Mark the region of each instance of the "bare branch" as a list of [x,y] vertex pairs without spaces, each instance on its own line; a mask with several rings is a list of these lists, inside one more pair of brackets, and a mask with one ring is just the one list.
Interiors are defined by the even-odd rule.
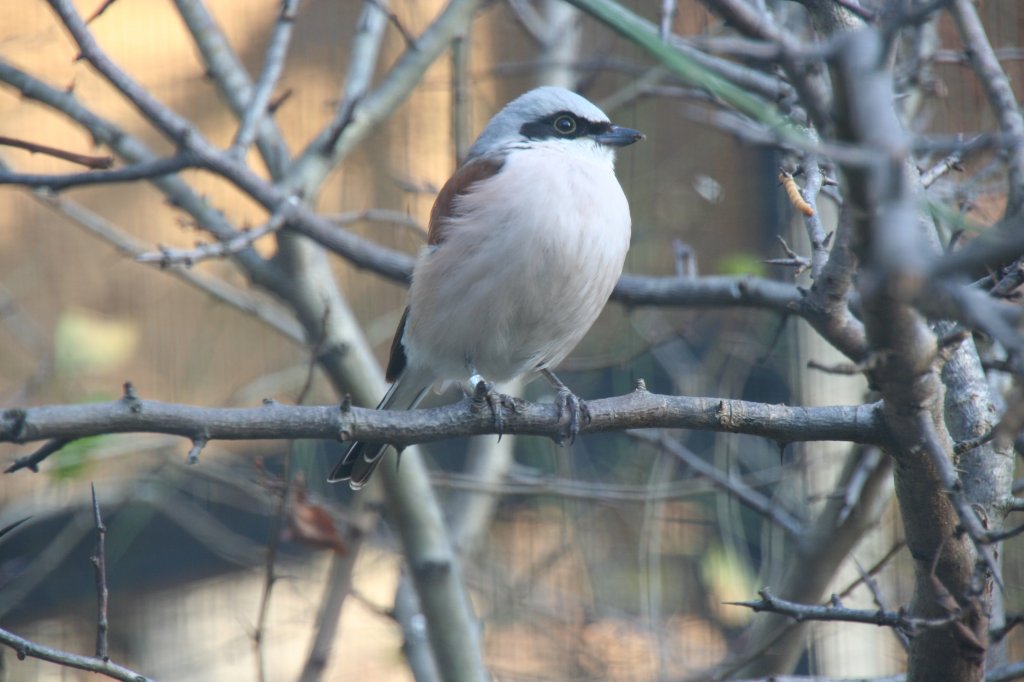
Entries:
[[[205,293],[215,300],[233,307],[246,314],[254,316],[285,337],[298,344],[305,344],[303,332],[287,312],[268,300],[264,300],[251,293],[239,289],[219,279],[201,274],[181,265],[170,264],[160,270],[178,278]],[[115,247],[121,253],[137,258],[145,253],[145,247],[139,240],[122,231],[105,219],[72,200],[37,190],[32,196],[42,204],[66,217],[90,233]],[[228,240],[236,238],[231,235]]]
[[972,64],[995,114],[1002,132],[1011,138],[1005,153],[1009,174],[1009,196],[1006,209],[1006,217],[1024,217],[1024,120],[1009,80],[993,49],[973,3],[969,0],[953,0],[949,4],[949,10],[956,23]]
[[841,592],[838,595],[840,599],[847,598],[854,590],[857,587],[879,573],[896,555],[900,551],[906,547],[905,541],[899,540],[893,544],[888,551],[867,570],[860,569],[861,576],[853,581]]
[[[546,475],[531,475],[517,472],[507,474],[502,481],[484,482],[469,475],[435,471],[431,476],[434,486],[459,491],[484,493],[496,496],[553,496],[583,500],[625,502],[642,504],[650,502],[678,499],[706,493],[713,490],[713,485],[704,479],[690,479],[675,481],[656,486],[644,485],[625,485],[609,483],[590,483],[568,478]],[[782,474],[773,474],[741,478],[749,486],[767,485],[777,483]]]
[[612,299],[627,305],[716,307],[748,307],[761,308],[787,313],[798,313],[802,296],[793,284],[753,277],[707,276],[703,277],[646,277],[635,275],[623,274],[612,295]]
[[198,463],[200,455],[205,447],[208,443],[208,438],[198,437],[193,440],[193,444],[187,455],[186,461],[190,464],[194,464]]
[[811,267],[809,259],[796,253],[789,245],[781,235],[775,235],[787,256],[787,258],[766,259],[763,262],[767,264],[778,265],[794,268],[794,279]]
[[[378,29],[363,29],[352,46],[364,52],[350,62],[352,69],[369,70],[364,77],[356,78],[350,72],[345,94],[332,122],[311,141],[295,161],[289,173],[289,181],[294,188],[307,190],[318,185],[334,165],[343,158],[403,101],[428,67],[454,39],[464,31],[482,0],[452,0],[426,31],[415,40],[415,49],[407,49],[376,88],[370,93],[365,84],[371,75],[382,34]],[[370,2],[370,10],[378,17],[386,17]],[[365,11],[360,23],[364,27],[370,20]],[[373,19],[371,27],[376,25],[377,19]]]
[[252,634],[258,682],[266,682],[267,677],[265,647],[266,625],[272,591],[277,580],[276,563],[287,506],[290,500],[294,478],[291,471],[292,452],[290,447],[286,452],[284,463],[284,475],[283,486],[279,486],[277,491],[280,497],[276,511],[272,519],[264,564],[264,578],[255,627]]
[[834,594],[830,604],[826,606],[801,604],[781,599],[773,595],[769,588],[763,588],[758,592],[762,599],[754,601],[726,602],[730,604],[749,608],[756,612],[766,612],[782,614],[791,618],[798,622],[809,621],[837,621],[875,625],[895,628],[912,636],[924,629],[931,629],[946,626],[955,621],[956,616],[934,619],[909,617],[904,611],[891,612],[879,609],[875,611],[845,608]]
[[[245,116],[248,104],[253,100],[254,87],[245,68],[201,0],[175,0],[178,11],[196,43],[208,72],[235,115],[241,119]],[[261,116],[257,126],[256,144],[272,178],[279,179],[284,175],[289,161],[289,151],[271,116]],[[276,108],[279,102],[272,105],[268,104],[268,109]]]
[[254,88],[229,153],[242,158],[257,135],[260,124],[269,111],[269,102],[275,86],[282,72],[293,30],[295,18],[300,0],[283,0],[265,54],[262,72]]
[[704,88],[714,96],[759,121],[776,128],[780,136],[789,139],[805,139],[804,133],[793,125],[790,119],[783,116],[773,104],[763,101],[749,90],[735,84],[708,68],[707,61],[675,44],[667,44],[660,39],[658,27],[617,3],[607,0],[568,0],[572,4],[584,11],[644,49],[666,66],[669,70],[688,84]]
[[930,187],[948,172],[953,171],[962,172],[963,168],[962,164],[963,156],[963,150],[956,150],[950,154],[921,174],[921,184],[926,189]]
[[141,263],[154,262],[159,263],[161,267],[177,264],[191,266],[203,260],[226,257],[237,253],[249,247],[260,238],[278,231],[287,223],[298,204],[298,200],[293,197],[281,205],[264,225],[257,228],[244,230],[229,239],[212,244],[202,244],[191,250],[185,250],[161,246],[159,251],[143,253],[136,256],[136,261]]
[[832,125],[828,112],[830,104],[829,95],[804,65],[792,55],[803,51],[796,37],[775,26],[770,16],[757,10],[754,6],[735,0],[704,0],[704,4],[748,36],[759,38],[777,46],[778,50],[777,58],[799,96],[801,104],[806,108],[809,119],[819,131],[829,131]]
[[128,182],[139,180],[151,180],[176,173],[187,168],[201,167],[202,163],[196,155],[187,152],[183,152],[174,156],[137,163],[122,168],[69,174],[30,174],[10,172],[0,172],[0,185],[10,185],[14,184],[32,188],[47,188],[55,191],[79,186]]
[[[883,357],[877,369],[868,372],[870,381],[881,392],[896,442],[889,449],[897,466],[896,487],[909,548],[916,561],[913,616],[930,618],[947,615],[964,603],[963,615],[941,631],[926,630],[912,640],[909,653],[910,666],[921,679],[948,677],[967,680],[980,679],[978,661],[986,630],[991,591],[981,585],[998,576],[990,547],[984,545],[982,522],[966,500],[953,466],[940,369],[942,355],[936,335],[920,312],[908,300],[939,250],[938,241],[918,210],[917,175],[909,165],[909,140],[892,106],[893,84],[884,54],[887,46],[880,34],[868,29],[848,33],[835,70],[839,135],[880,153],[874,169],[846,166],[847,193],[858,259],[864,265],[858,275],[864,322],[870,344]],[[974,578],[978,556],[983,558],[991,573]],[[970,540],[966,542],[957,531],[958,526],[967,530]],[[950,636],[959,644],[950,648]]]
[[96,657],[104,661],[109,661],[108,650],[108,632],[109,628],[108,611],[108,591],[106,577],[105,540],[107,529],[102,520],[94,484],[91,485],[93,513],[96,532],[95,550],[90,560],[94,567],[97,599]]
[[[444,407],[410,411],[383,411],[347,406],[287,406],[272,402],[256,408],[207,408],[139,399],[130,396],[113,402],[8,409],[0,414],[0,441],[21,443],[46,439],[72,439],[107,433],[143,432],[173,434],[196,440],[281,439],[314,438],[385,442],[401,446],[462,436],[496,433],[493,420],[487,411],[474,410],[471,397]],[[682,428],[757,435],[783,443],[816,440],[839,440],[877,444],[887,442],[889,435],[881,418],[882,404],[824,407],[795,407],[730,400],[659,395],[641,390],[621,396],[588,401],[591,417],[580,433],[596,433],[634,428]],[[555,406],[515,400],[514,409],[506,418],[504,432],[560,438],[563,429]],[[9,468],[9,472],[35,465],[43,458],[22,458]]]
[[387,3],[380,0],[367,0],[367,4],[373,5],[388,18],[388,20],[400,35],[406,44],[407,49],[412,50],[416,50],[416,39],[405,27],[396,14],[388,9]]
[[9,473],[21,469],[28,469],[34,472],[38,472],[38,464],[53,454],[57,452],[74,439],[63,438],[53,438],[28,456],[18,458],[11,466],[4,470],[4,473]]
[[68,151],[49,146],[18,139],[4,136],[0,136],[0,145],[23,149],[33,153],[39,153],[75,163],[93,169],[105,169],[110,167],[114,161],[113,157],[107,156],[93,156]]
[[100,5],[86,21],[86,23],[91,23],[98,18],[104,13],[113,5],[116,0],[104,0],[104,2]]
[[777,525],[793,540],[798,540],[805,531],[804,523],[774,502],[736,478],[719,470],[713,465],[706,462],[665,433],[649,434],[642,432],[630,432],[631,436],[655,445],[670,453],[699,475],[709,480],[717,487]]
[[[157,156],[142,142],[83,106],[72,93],[52,87],[23,71],[0,59],[0,80],[13,86],[25,97],[39,102],[62,113],[86,129],[98,140],[111,146],[120,156],[133,163],[143,163],[157,160]],[[152,179],[153,183],[167,196],[170,203],[190,213],[202,227],[219,238],[228,238],[237,232],[218,210],[197,194],[176,174]],[[279,279],[279,273],[253,251],[244,251],[234,256],[253,281],[276,290],[286,290],[290,284]]]
[[48,661],[64,666],[100,674],[124,682],[150,682],[150,678],[124,667],[103,659],[79,655],[41,645],[20,637],[0,627],[0,643],[14,649],[20,659],[30,657]]

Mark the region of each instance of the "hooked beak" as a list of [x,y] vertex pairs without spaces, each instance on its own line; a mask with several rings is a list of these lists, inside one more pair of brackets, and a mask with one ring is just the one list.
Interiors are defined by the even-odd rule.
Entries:
[[644,134],[636,130],[615,125],[611,125],[609,129],[593,137],[599,143],[607,146],[622,147],[630,145],[640,140],[646,138]]

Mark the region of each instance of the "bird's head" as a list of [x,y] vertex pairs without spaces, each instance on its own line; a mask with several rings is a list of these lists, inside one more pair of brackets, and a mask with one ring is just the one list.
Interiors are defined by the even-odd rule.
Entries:
[[516,149],[547,148],[559,149],[579,155],[611,159],[615,148],[629,145],[643,138],[643,134],[635,130],[612,124],[606,114],[584,97],[563,88],[546,86],[529,91],[512,101],[493,117],[470,150],[469,158],[509,152]]

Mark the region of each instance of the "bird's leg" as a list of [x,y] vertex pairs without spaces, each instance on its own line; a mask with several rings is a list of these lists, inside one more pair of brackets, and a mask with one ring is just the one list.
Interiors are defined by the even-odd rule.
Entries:
[[494,385],[487,381],[470,366],[471,375],[464,390],[467,394],[473,398],[474,405],[481,405],[486,403],[490,409],[493,417],[493,423],[500,442],[504,429],[504,405],[505,397],[494,389]]
[[543,368],[539,371],[557,391],[556,397],[557,417],[560,422],[564,413],[568,412],[569,416],[568,432],[569,444],[573,444],[580,430],[581,422],[589,423],[591,419],[589,409],[584,401],[577,396],[552,372],[548,368]]

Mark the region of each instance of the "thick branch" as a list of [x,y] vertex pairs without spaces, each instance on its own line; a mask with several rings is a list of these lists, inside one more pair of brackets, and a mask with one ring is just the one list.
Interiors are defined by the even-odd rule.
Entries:
[[[956,527],[973,519],[960,518],[944,491],[943,479],[934,462],[941,456],[949,467],[950,438],[944,419],[944,393],[937,369],[940,361],[938,342],[924,317],[909,304],[917,283],[922,282],[929,258],[938,250],[933,234],[923,229],[915,193],[916,181],[908,166],[909,141],[892,108],[893,87],[884,56],[884,43],[877,31],[865,30],[848,33],[836,70],[837,132],[848,141],[860,143],[878,156],[874,168],[844,167],[849,189],[846,195],[853,215],[853,248],[863,266],[858,274],[864,323],[872,352],[881,360],[867,375],[884,397],[886,415],[897,441],[888,450],[895,460],[896,489],[910,551],[915,560],[915,596],[911,609],[914,617],[941,618],[976,592],[971,583],[975,557],[971,544],[955,534]],[[926,630],[912,640],[909,655],[910,680],[951,679],[980,680],[983,669],[978,660],[978,638],[983,639],[986,622],[983,603],[960,621],[945,628]],[[932,458],[927,451],[938,450]]]
[[[257,439],[334,439],[343,433],[346,440],[390,443],[401,446],[464,436],[496,433],[491,414],[468,399],[443,407],[409,411],[383,411],[347,406],[292,406],[270,402],[257,408],[207,408],[127,397],[113,402],[9,409],[0,414],[0,442],[22,443],[50,439],[71,439],[107,433],[143,432],[173,434],[192,439],[220,440]],[[882,415],[882,404],[822,407],[796,407],[732,400],[661,395],[639,390],[623,396],[587,401],[592,420],[583,426],[582,433],[596,433],[635,428],[680,428],[757,435],[783,443],[803,441],[836,440],[875,444],[887,442],[889,437]],[[505,416],[504,432],[558,438],[564,435],[553,405],[516,401],[514,410]],[[20,460],[9,468],[9,472],[26,466]]]

